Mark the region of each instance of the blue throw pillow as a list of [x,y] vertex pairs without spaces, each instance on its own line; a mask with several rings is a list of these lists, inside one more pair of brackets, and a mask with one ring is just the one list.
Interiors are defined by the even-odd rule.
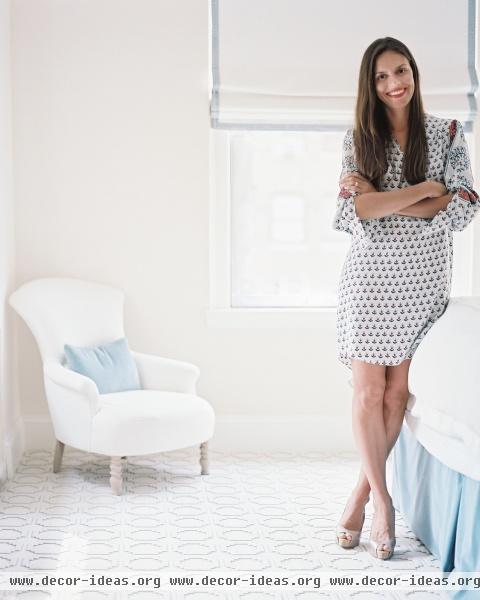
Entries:
[[64,348],[68,367],[73,370],[92,379],[96,384],[100,394],[141,389],[137,368],[126,339],[122,338],[113,342],[96,347],[78,347],[65,344]]

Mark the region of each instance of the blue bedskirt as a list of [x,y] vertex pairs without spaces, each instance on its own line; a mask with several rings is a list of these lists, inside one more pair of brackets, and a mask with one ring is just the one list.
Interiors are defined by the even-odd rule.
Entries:
[[[401,513],[412,531],[438,560],[444,572],[456,571],[461,572],[480,571],[480,482],[451,469],[439,461],[422,446],[404,421],[403,426],[393,451],[393,466],[392,493],[394,505]],[[480,600],[480,590],[461,590],[449,593],[453,600]]]

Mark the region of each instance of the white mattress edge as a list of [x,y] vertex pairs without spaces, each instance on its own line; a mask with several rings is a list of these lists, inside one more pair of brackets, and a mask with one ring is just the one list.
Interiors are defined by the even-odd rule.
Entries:
[[461,440],[439,432],[428,425],[420,417],[414,416],[408,409],[405,414],[405,420],[407,425],[418,441],[430,454],[436,458],[446,466],[462,474],[475,480],[480,481],[480,452],[475,452]]
[[[480,456],[480,435],[464,421],[458,419],[452,414],[441,411],[426,402],[419,401],[411,392],[406,407],[406,412],[419,419],[439,434],[464,444],[473,455]],[[458,412],[460,404],[456,404]]]

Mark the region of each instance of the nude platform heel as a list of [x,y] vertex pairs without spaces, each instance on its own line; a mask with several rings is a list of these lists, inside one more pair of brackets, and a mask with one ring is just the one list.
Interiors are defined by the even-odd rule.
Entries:
[[[387,541],[382,541],[378,542],[374,540],[370,537],[366,543],[366,547],[369,553],[374,557],[381,560],[386,560],[390,559],[393,555],[396,542],[396,538],[395,536],[392,538],[388,538]],[[395,509],[392,505],[393,515],[393,522],[395,526]],[[379,546],[386,545],[387,549],[382,550]]]
[[[349,529],[343,527],[339,522],[336,528],[336,536],[337,542],[341,547],[346,548],[353,548],[359,545],[362,530],[365,519],[365,509],[363,512],[362,528],[358,531]],[[342,536],[347,534],[350,535],[351,539]]]

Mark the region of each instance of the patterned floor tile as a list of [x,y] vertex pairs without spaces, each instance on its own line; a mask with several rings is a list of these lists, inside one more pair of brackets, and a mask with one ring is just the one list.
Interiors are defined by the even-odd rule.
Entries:
[[[343,550],[335,542],[334,529],[350,491],[357,479],[359,464],[354,453],[294,453],[210,452],[210,475],[199,476],[198,451],[194,448],[146,457],[128,458],[125,463],[125,490],[122,496],[112,496],[109,485],[109,463],[106,457],[66,448],[62,468],[58,474],[52,473],[52,453],[42,451],[26,453],[14,476],[0,491],[0,568],[3,572],[36,569],[146,571],[169,570],[214,572],[233,569],[239,573],[267,573],[271,571],[334,570],[371,571],[439,569],[438,562],[411,532],[400,514],[396,514],[397,545],[392,560],[381,563],[369,555],[362,545],[352,550]],[[371,600],[382,597],[397,600],[406,597],[399,593],[352,592],[302,591],[215,591],[211,589],[175,592],[155,591],[122,592],[94,591],[47,592],[42,590],[0,593],[0,598],[35,598],[104,599],[227,600],[278,600],[343,599]],[[368,536],[372,511],[370,503],[367,507],[363,541]],[[418,600],[442,597],[417,591],[407,597]]]

